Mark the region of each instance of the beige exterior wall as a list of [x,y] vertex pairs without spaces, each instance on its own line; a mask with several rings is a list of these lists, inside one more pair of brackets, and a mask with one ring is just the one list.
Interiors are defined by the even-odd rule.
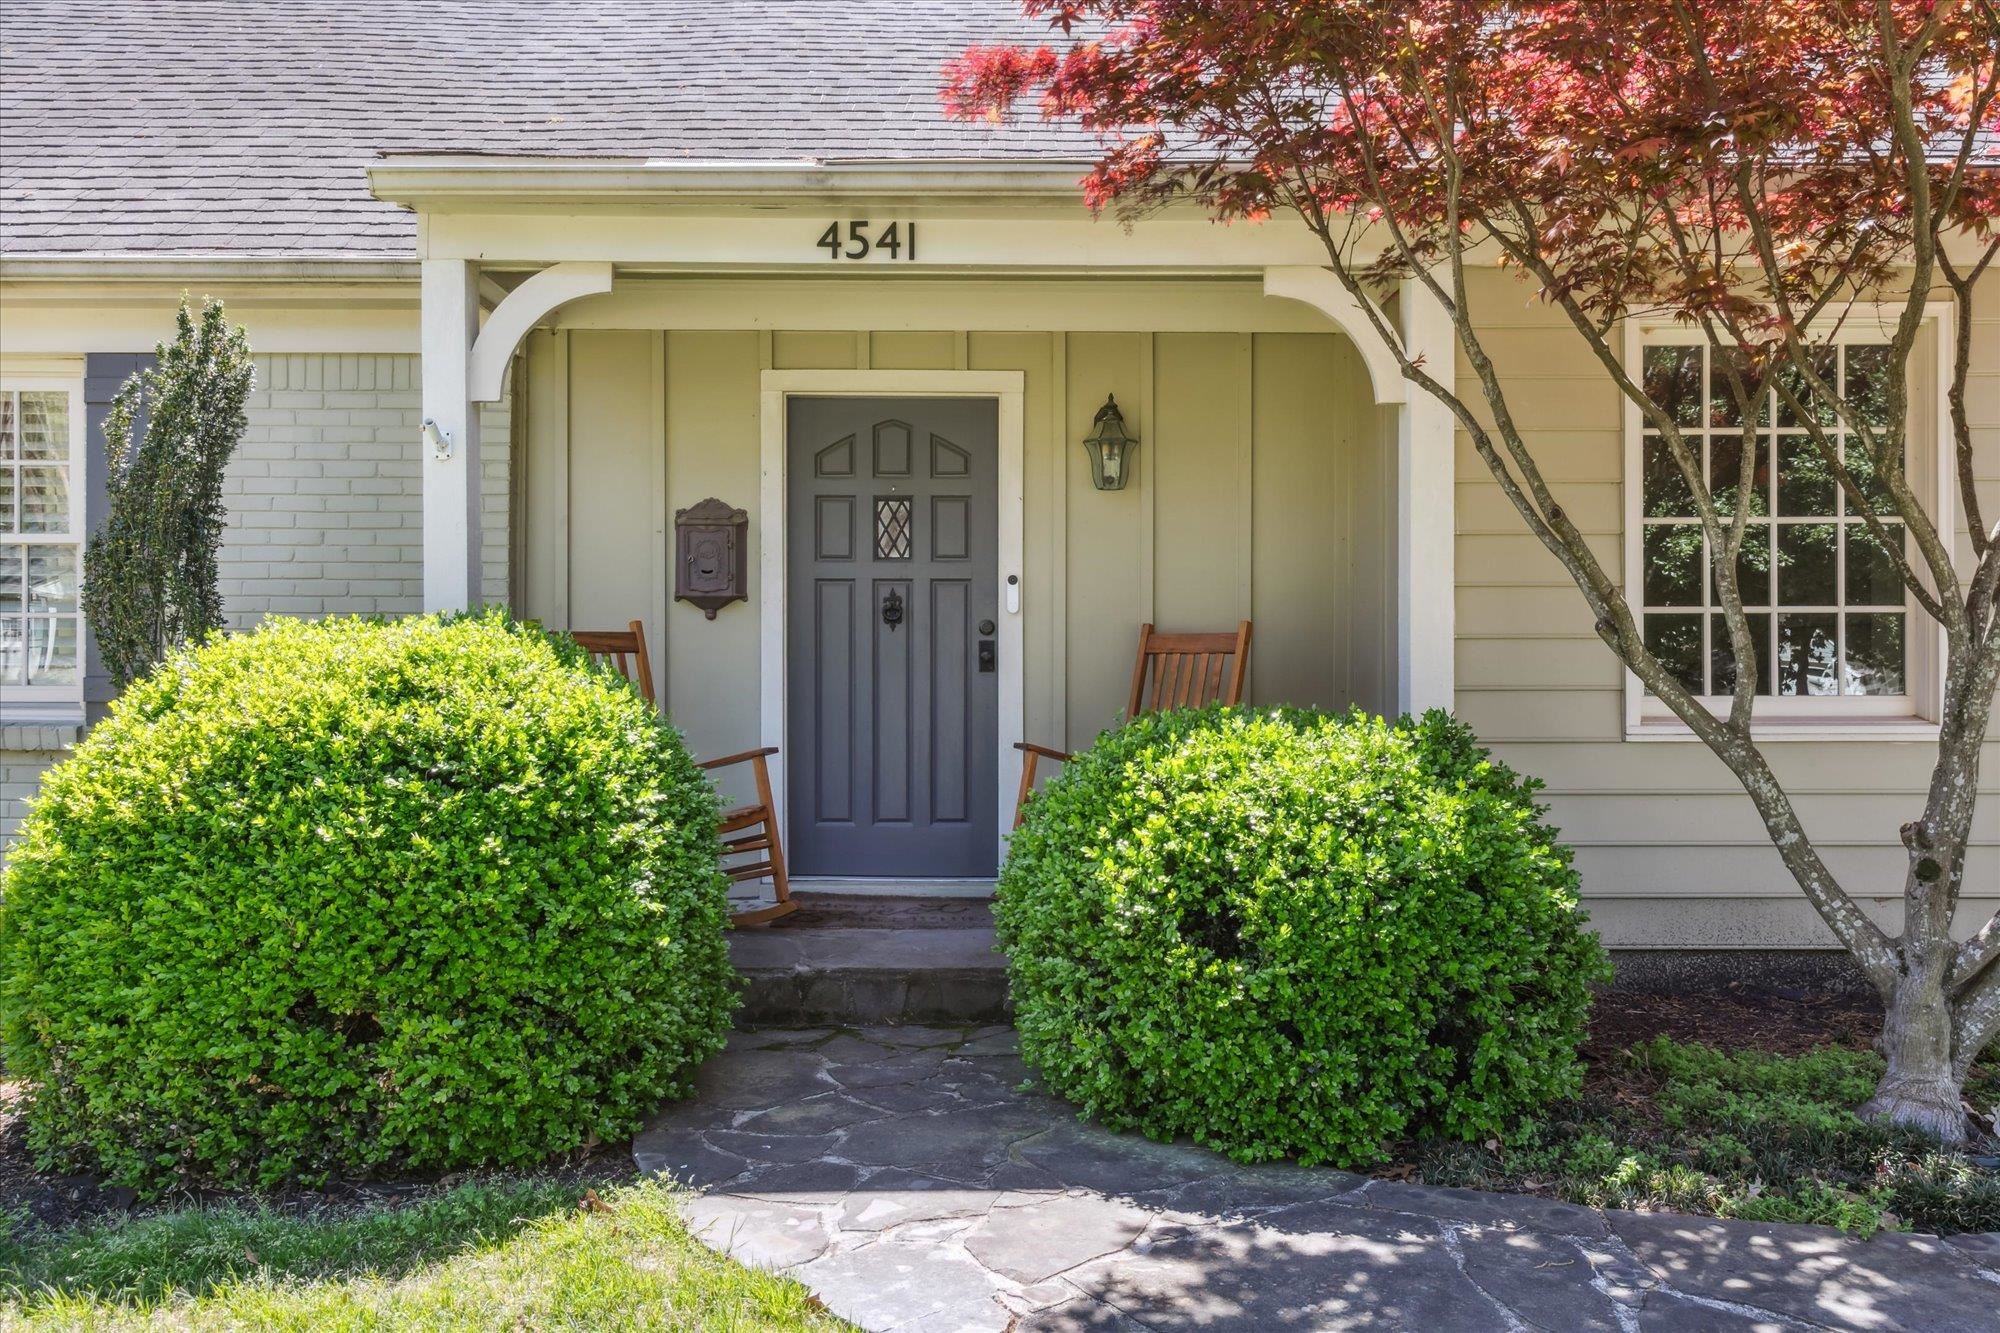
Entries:
[[[1561,566],[1530,536],[1461,431],[1457,459],[1457,711],[1509,762],[1546,780],[1554,820],[1577,851],[1593,920],[1609,943],[1628,945],[1736,947],[1831,946],[1835,942],[1786,875],[1747,799],[1726,769],[1696,742],[1625,740],[1624,672],[1594,635],[1585,605]],[[1510,275],[1487,270],[1473,275],[1472,307],[1485,315],[1485,343],[1508,384],[1512,408],[1564,507],[1591,539],[1607,568],[1622,575],[1624,447],[1619,396],[1585,345],[1557,312]],[[1897,841],[1899,826],[1920,813],[1935,746],[1917,741],[1772,743],[1767,752],[1831,865],[1891,930],[1899,929],[1904,856]],[[2000,502],[2000,285],[1987,282],[1974,326],[1976,374],[1969,397],[1979,448],[1978,473],[1989,519]],[[2000,738],[1986,747],[1980,823],[1960,915],[1961,931],[1975,928],[2000,902]],[[1461,358],[1459,385],[1477,387]]]
[[[1247,615],[1257,623],[1249,697],[1256,702],[1392,706],[1394,635],[1393,513],[1394,456],[1356,351],[1336,333],[843,330],[625,330],[581,328],[534,333],[527,344],[520,510],[524,524],[520,606],[525,614],[577,629],[645,619],[667,704],[699,754],[741,749],[759,742],[758,544],[768,515],[758,512],[761,370],[952,369],[1021,371],[1025,386],[1023,597],[1027,739],[1079,746],[1117,718],[1125,702],[1138,623],[1149,617],[1164,628],[1228,628]],[[672,512],[712,494],[751,511],[752,604],[727,607],[711,622],[692,606],[671,604],[666,559]],[[1123,493],[1093,491],[1080,441],[1107,392],[1115,394],[1141,444],[1136,478]]]

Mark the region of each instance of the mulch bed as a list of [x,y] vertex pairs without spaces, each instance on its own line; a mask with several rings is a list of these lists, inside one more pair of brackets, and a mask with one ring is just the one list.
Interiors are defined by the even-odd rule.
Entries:
[[[1646,1100],[1648,1081],[1614,1058],[1622,1051],[1660,1035],[1722,1047],[1797,1054],[1816,1046],[1835,1045],[1866,1049],[1880,1022],[1880,1008],[1851,998],[1736,989],[1692,995],[1656,995],[1609,991],[1598,994],[1584,1054],[1589,1066],[1586,1093],[1630,1103]],[[33,1170],[15,1107],[20,1085],[0,1080],[0,1213],[24,1210],[43,1224],[58,1225],[128,1212],[139,1206],[131,1189],[103,1185],[87,1175],[50,1176]],[[287,1189],[261,1197],[272,1207],[297,1213],[378,1203],[409,1202],[440,1191],[471,1177],[463,1173],[402,1178],[334,1181],[323,1190]],[[553,1178],[594,1185],[637,1178],[628,1144],[608,1144],[543,1172]],[[225,1195],[190,1191],[163,1204],[225,1199]],[[885,916],[908,908],[887,899]]]
[[1696,994],[1658,995],[1606,990],[1596,994],[1584,1055],[1594,1064],[1603,1063],[1610,1055],[1660,1036],[1727,1049],[1753,1049],[1781,1055],[1798,1055],[1816,1047],[1835,1046],[1866,1050],[1879,1030],[1883,1014],[1878,1003],[1852,995],[1762,991],[1734,985],[1726,990]]
[[[89,1175],[48,1175],[36,1171],[29,1156],[23,1126],[16,1112],[21,1084],[0,1079],[0,1216],[24,1211],[37,1222],[55,1227],[142,1210],[241,1200],[243,1196],[216,1191],[180,1191],[143,1206],[130,1188],[106,1184]],[[305,1215],[331,1209],[414,1202],[480,1176],[461,1171],[381,1179],[334,1180],[321,1190],[294,1187],[258,1195],[257,1201],[286,1214]],[[639,1179],[628,1142],[608,1143],[536,1170],[536,1176],[583,1187],[627,1183]]]

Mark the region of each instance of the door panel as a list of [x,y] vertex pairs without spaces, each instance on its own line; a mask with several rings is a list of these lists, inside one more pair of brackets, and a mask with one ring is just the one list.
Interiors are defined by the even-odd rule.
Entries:
[[994,874],[997,837],[997,670],[989,652],[982,660],[980,624],[997,620],[997,417],[992,400],[813,398],[788,399],[788,618],[789,856],[797,875],[983,877]]

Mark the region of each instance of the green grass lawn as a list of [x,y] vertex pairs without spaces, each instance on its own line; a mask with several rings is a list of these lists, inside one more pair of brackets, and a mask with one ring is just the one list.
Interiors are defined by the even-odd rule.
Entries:
[[[1885,1228],[1942,1233],[2000,1230],[2000,1172],[1916,1135],[1863,1122],[1852,1111],[1870,1095],[1883,1069],[1881,1058],[1867,1051],[1827,1045],[1795,1054],[1716,1048],[1659,1037],[1598,1063],[1582,1099],[1553,1109],[1515,1144],[1433,1144],[1420,1153],[1421,1175],[1427,1183],[1539,1193],[1597,1207],[1661,1209],[1754,1220],[1827,1224],[1866,1235]],[[1989,1054],[1968,1082],[1968,1099],[1989,1110],[2000,1103],[2000,1060]],[[1978,1155],[1996,1151],[1990,1140],[1973,1148]]]
[[582,1186],[549,1182],[466,1183],[408,1204],[334,1208],[303,1213],[242,1204],[193,1207],[54,1230],[9,1217],[0,1244],[0,1328],[355,1329],[830,1330],[850,1327],[826,1313],[802,1285],[739,1266],[703,1247],[681,1225],[678,1194],[662,1182],[607,1187],[580,1206]]

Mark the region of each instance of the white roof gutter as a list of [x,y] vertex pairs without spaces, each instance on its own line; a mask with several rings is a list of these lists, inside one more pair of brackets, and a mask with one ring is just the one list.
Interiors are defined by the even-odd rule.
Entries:
[[681,161],[677,160],[501,157],[470,154],[412,154],[387,157],[368,169],[371,190],[378,198],[412,207],[471,200],[638,202],[697,204],[801,204],[833,199],[912,197],[931,204],[1015,202],[1080,209],[1080,180],[1089,170],[1088,162],[1012,161]]

